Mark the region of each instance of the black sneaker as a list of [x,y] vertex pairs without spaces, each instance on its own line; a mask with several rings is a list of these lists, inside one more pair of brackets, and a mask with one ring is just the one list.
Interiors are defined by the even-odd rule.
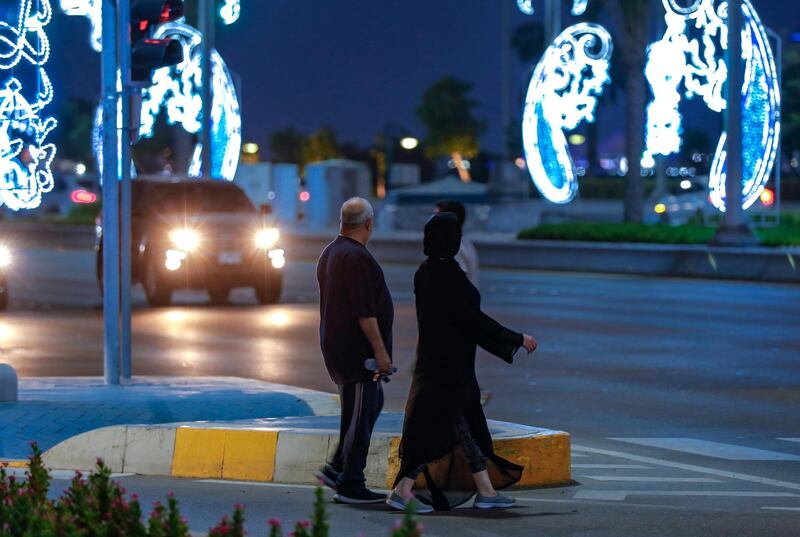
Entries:
[[365,487],[353,488],[344,489],[340,488],[333,499],[338,503],[351,504],[366,504],[381,503],[387,501],[387,495],[373,492]]
[[337,491],[337,481],[339,474],[331,465],[327,464],[320,470],[314,472],[315,477],[316,477],[326,486],[334,491]]

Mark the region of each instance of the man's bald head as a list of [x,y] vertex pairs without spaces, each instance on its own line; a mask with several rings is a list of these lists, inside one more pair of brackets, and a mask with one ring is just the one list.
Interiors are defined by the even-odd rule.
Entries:
[[358,197],[353,197],[346,201],[341,208],[340,221],[342,226],[355,227],[361,226],[374,219],[374,212],[370,203],[365,199]]

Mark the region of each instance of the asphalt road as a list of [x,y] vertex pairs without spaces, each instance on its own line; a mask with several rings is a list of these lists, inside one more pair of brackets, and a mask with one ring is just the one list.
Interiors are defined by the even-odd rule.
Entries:
[[[783,285],[599,275],[486,271],[482,275],[485,309],[509,326],[535,334],[541,349],[511,366],[485,355],[479,359],[479,374],[483,387],[494,394],[486,413],[491,418],[565,430],[573,434],[573,475],[578,487],[520,493],[522,507],[503,517],[477,520],[472,512],[438,516],[428,525],[434,535],[448,535],[457,527],[470,535],[530,535],[533,529],[549,535],[799,535],[800,522],[800,288]],[[260,308],[248,290],[236,291],[229,306],[211,307],[203,293],[180,293],[175,308],[146,310],[140,290],[134,293],[134,372],[138,375],[232,375],[333,391],[319,355],[313,263],[289,263],[284,305]],[[23,376],[94,375],[102,374],[100,298],[93,280],[93,263],[89,251],[22,250],[11,281],[12,309],[0,317],[0,360],[14,365]],[[256,506],[257,518],[283,510],[290,492],[283,488],[133,478],[129,488],[155,494],[169,487],[191,498],[186,506],[202,517],[240,501]],[[387,389],[387,409],[402,410],[416,338],[411,290],[412,266],[389,266],[384,268],[397,304],[394,358],[401,371]],[[355,518],[351,508],[335,507],[334,519],[343,522],[343,535],[388,525],[389,515],[368,511]],[[307,512],[309,490],[291,492],[304,501],[292,503],[290,514]],[[469,519],[469,528],[462,527],[461,517]]]

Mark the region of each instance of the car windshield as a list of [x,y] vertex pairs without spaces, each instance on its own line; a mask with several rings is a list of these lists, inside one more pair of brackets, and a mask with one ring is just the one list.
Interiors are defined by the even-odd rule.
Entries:
[[190,214],[213,213],[248,212],[254,212],[255,208],[243,191],[234,185],[221,183],[212,185],[206,184],[172,184],[167,188],[158,188],[154,189],[151,209],[163,214],[183,213]]

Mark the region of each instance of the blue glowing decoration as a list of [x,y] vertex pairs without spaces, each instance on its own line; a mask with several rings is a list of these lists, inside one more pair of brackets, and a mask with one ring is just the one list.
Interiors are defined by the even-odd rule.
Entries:
[[225,25],[230,25],[236,22],[239,18],[241,9],[240,0],[224,0],[224,4],[220,9],[220,15]]
[[60,7],[67,15],[76,16],[84,16],[89,19],[91,27],[90,43],[93,49],[99,53],[102,49],[102,0],[60,0]]
[[51,165],[57,149],[52,143],[46,143],[46,139],[57,124],[55,118],[44,115],[44,109],[53,99],[53,87],[44,67],[50,56],[49,40],[44,28],[51,22],[52,10],[49,0],[19,0],[11,11],[7,7],[0,22],[0,72],[13,70],[13,75],[3,78],[0,86],[0,202],[13,210],[37,208],[41,203],[42,194],[52,191],[54,185]]
[[[715,0],[693,0],[690,5],[682,6],[675,0],[663,0],[667,29],[662,39],[648,47],[648,62],[645,72],[654,96],[648,107],[647,134],[645,158],[656,154],[669,155],[681,149],[682,120],[679,110],[682,86],[686,98],[701,97],[711,111],[722,112],[727,106],[724,90],[728,72],[723,52],[727,49],[727,2]],[[743,111],[743,207],[747,209],[758,200],[768,181],[776,160],[780,131],[780,94],[775,60],[764,29],[750,1],[743,0],[744,26],[742,36],[742,55],[745,62],[745,70],[741,104]],[[726,133],[722,132],[709,175],[709,196],[713,205],[721,211],[725,211],[726,151]]]
[[[573,0],[573,6],[571,12],[573,16],[579,16],[586,12],[588,0]],[[517,0],[517,4],[521,12],[527,15],[532,15],[536,12],[533,6],[533,0]]]
[[[175,39],[183,45],[184,61],[177,65],[156,70],[151,78],[152,85],[144,91],[141,112],[140,136],[147,138],[153,137],[156,120],[160,113],[165,112],[168,125],[178,125],[191,134],[198,134],[202,127],[202,106],[201,87],[202,81],[201,58],[202,34],[197,30],[181,22],[169,22],[159,26],[154,33],[154,39]],[[211,136],[214,148],[211,175],[233,181],[238,165],[242,140],[239,101],[232,79],[225,63],[217,51],[213,50],[211,55],[212,65],[212,79]],[[202,145],[196,144],[187,174],[193,178],[201,175]],[[102,155],[102,115],[97,115],[95,119],[94,146],[96,155]]]
[[578,190],[577,176],[564,131],[576,129],[584,121],[593,122],[597,99],[603,93],[604,85],[610,82],[609,65],[612,53],[612,37],[602,26],[589,23],[581,23],[565,29],[548,48],[535,68],[526,97],[522,124],[523,144],[527,165],[533,182],[545,198],[552,202],[562,204],[567,203],[574,198]]

